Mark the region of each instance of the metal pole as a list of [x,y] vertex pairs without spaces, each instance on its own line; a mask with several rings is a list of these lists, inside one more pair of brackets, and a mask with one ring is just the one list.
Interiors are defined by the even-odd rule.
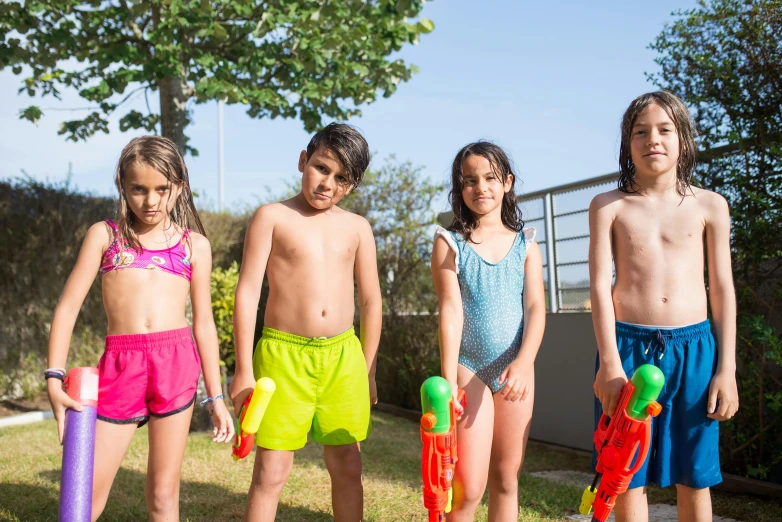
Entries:
[[558,293],[556,275],[555,242],[553,207],[553,197],[551,192],[547,192],[544,197],[545,231],[545,235],[547,255],[548,283],[549,301],[549,311],[553,313],[558,312]]
[[219,185],[218,194],[218,209],[221,214],[223,211],[223,195],[224,191],[223,174],[224,167],[223,140],[223,101],[218,99],[218,181]]

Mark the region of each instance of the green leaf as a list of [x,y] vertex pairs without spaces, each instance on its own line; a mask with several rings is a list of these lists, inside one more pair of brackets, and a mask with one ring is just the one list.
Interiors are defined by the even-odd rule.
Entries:
[[421,32],[426,33],[431,33],[434,29],[434,23],[430,20],[425,18],[421,18],[418,24]]
[[25,119],[37,125],[43,114],[42,110],[37,106],[30,106],[20,111],[19,115],[19,119]]

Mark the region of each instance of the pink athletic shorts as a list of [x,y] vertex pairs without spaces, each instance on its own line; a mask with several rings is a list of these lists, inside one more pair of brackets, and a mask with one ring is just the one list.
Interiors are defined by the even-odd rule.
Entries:
[[100,420],[117,424],[137,423],[141,426],[146,423],[150,415],[157,417],[165,417],[188,409],[195,401],[198,380],[200,373],[200,359],[189,327],[179,329],[145,334],[111,335],[106,337],[106,349],[99,363],[99,391],[97,415]]

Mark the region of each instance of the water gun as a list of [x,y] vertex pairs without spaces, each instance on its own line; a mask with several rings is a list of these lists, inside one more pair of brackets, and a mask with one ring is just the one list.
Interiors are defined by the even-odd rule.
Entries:
[[[453,478],[454,466],[457,461],[456,422],[455,406],[450,385],[443,377],[434,376],[427,379],[421,387],[421,399],[423,415],[420,420],[420,429],[423,446],[422,461],[423,495],[425,508],[429,511],[428,522],[445,522],[445,513],[450,512],[452,499],[451,483]],[[464,389],[457,392],[457,399],[463,408],[467,406]]]
[[[660,369],[650,364],[644,364],[638,368],[633,376],[623,387],[614,416],[610,418],[603,412],[594,435],[594,441],[597,452],[596,474],[592,484],[584,490],[579,510],[581,514],[588,515],[594,506],[593,522],[605,522],[613,509],[617,496],[626,491],[633,476],[644,464],[649,451],[651,435],[651,417],[655,417],[661,412],[661,405],[656,402],[664,384],[664,376]],[[636,457],[635,465],[631,468],[634,457]]]
[[256,434],[260,426],[263,417],[276,386],[273,380],[267,377],[263,377],[257,380],[255,388],[245,400],[242,407],[238,421],[234,443],[232,447],[232,456],[235,462],[248,456],[251,451],[254,444]]

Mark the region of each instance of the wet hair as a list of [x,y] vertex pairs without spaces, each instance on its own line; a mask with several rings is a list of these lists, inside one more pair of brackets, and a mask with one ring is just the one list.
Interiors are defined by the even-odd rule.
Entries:
[[348,124],[332,122],[324,128],[317,132],[311,139],[307,147],[306,152],[308,160],[321,146],[334,153],[344,169],[351,189],[359,186],[368,167],[370,160],[370,154],[367,142],[357,129]]
[[691,189],[693,172],[695,168],[697,148],[694,139],[696,133],[695,126],[690,116],[688,109],[681,99],[668,91],[658,91],[644,94],[634,99],[623,115],[621,126],[621,142],[619,158],[620,175],[618,182],[618,189],[627,193],[635,192],[635,179],[636,171],[631,154],[631,142],[633,126],[638,116],[651,105],[657,105],[663,109],[675,125],[679,141],[679,154],[676,173],[677,180],[676,190],[679,195],[684,197],[687,191]]
[[449,199],[452,207],[453,219],[448,230],[457,232],[463,236],[466,241],[470,242],[472,233],[478,227],[478,220],[467,206],[462,196],[464,186],[463,171],[463,163],[469,157],[474,155],[483,157],[488,160],[497,179],[505,183],[511,175],[511,188],[503,197],[501,211],[501,219],[504,226],[513,231],[520,232],[524,225],[521,211],[516,202],[516,196],[514,188],[516,177],[513,173],[513,168],[510,160],[502,148],[488,141],[481,140],[464,146],[457,154],[452,164],[451,187],[449,194]]
[[143,250],[132,225],[136,218],[128,205],[124,187],[125,177],[129,169],[137,165],[146,165],[164,175],[171,184],[183,187],[169,215],[170,220],[182,229],[195,229],[202,234],[206,235],[201,221],[194,204],[189,182],[188,171],[183,158],[177,146],[169,139],[159,136],[143,136],[133,139],[123,150],[116,168],[115,184],[119,193],[118,212],[119,216],[118,223],[119,233],[127,245],[138,250]]

